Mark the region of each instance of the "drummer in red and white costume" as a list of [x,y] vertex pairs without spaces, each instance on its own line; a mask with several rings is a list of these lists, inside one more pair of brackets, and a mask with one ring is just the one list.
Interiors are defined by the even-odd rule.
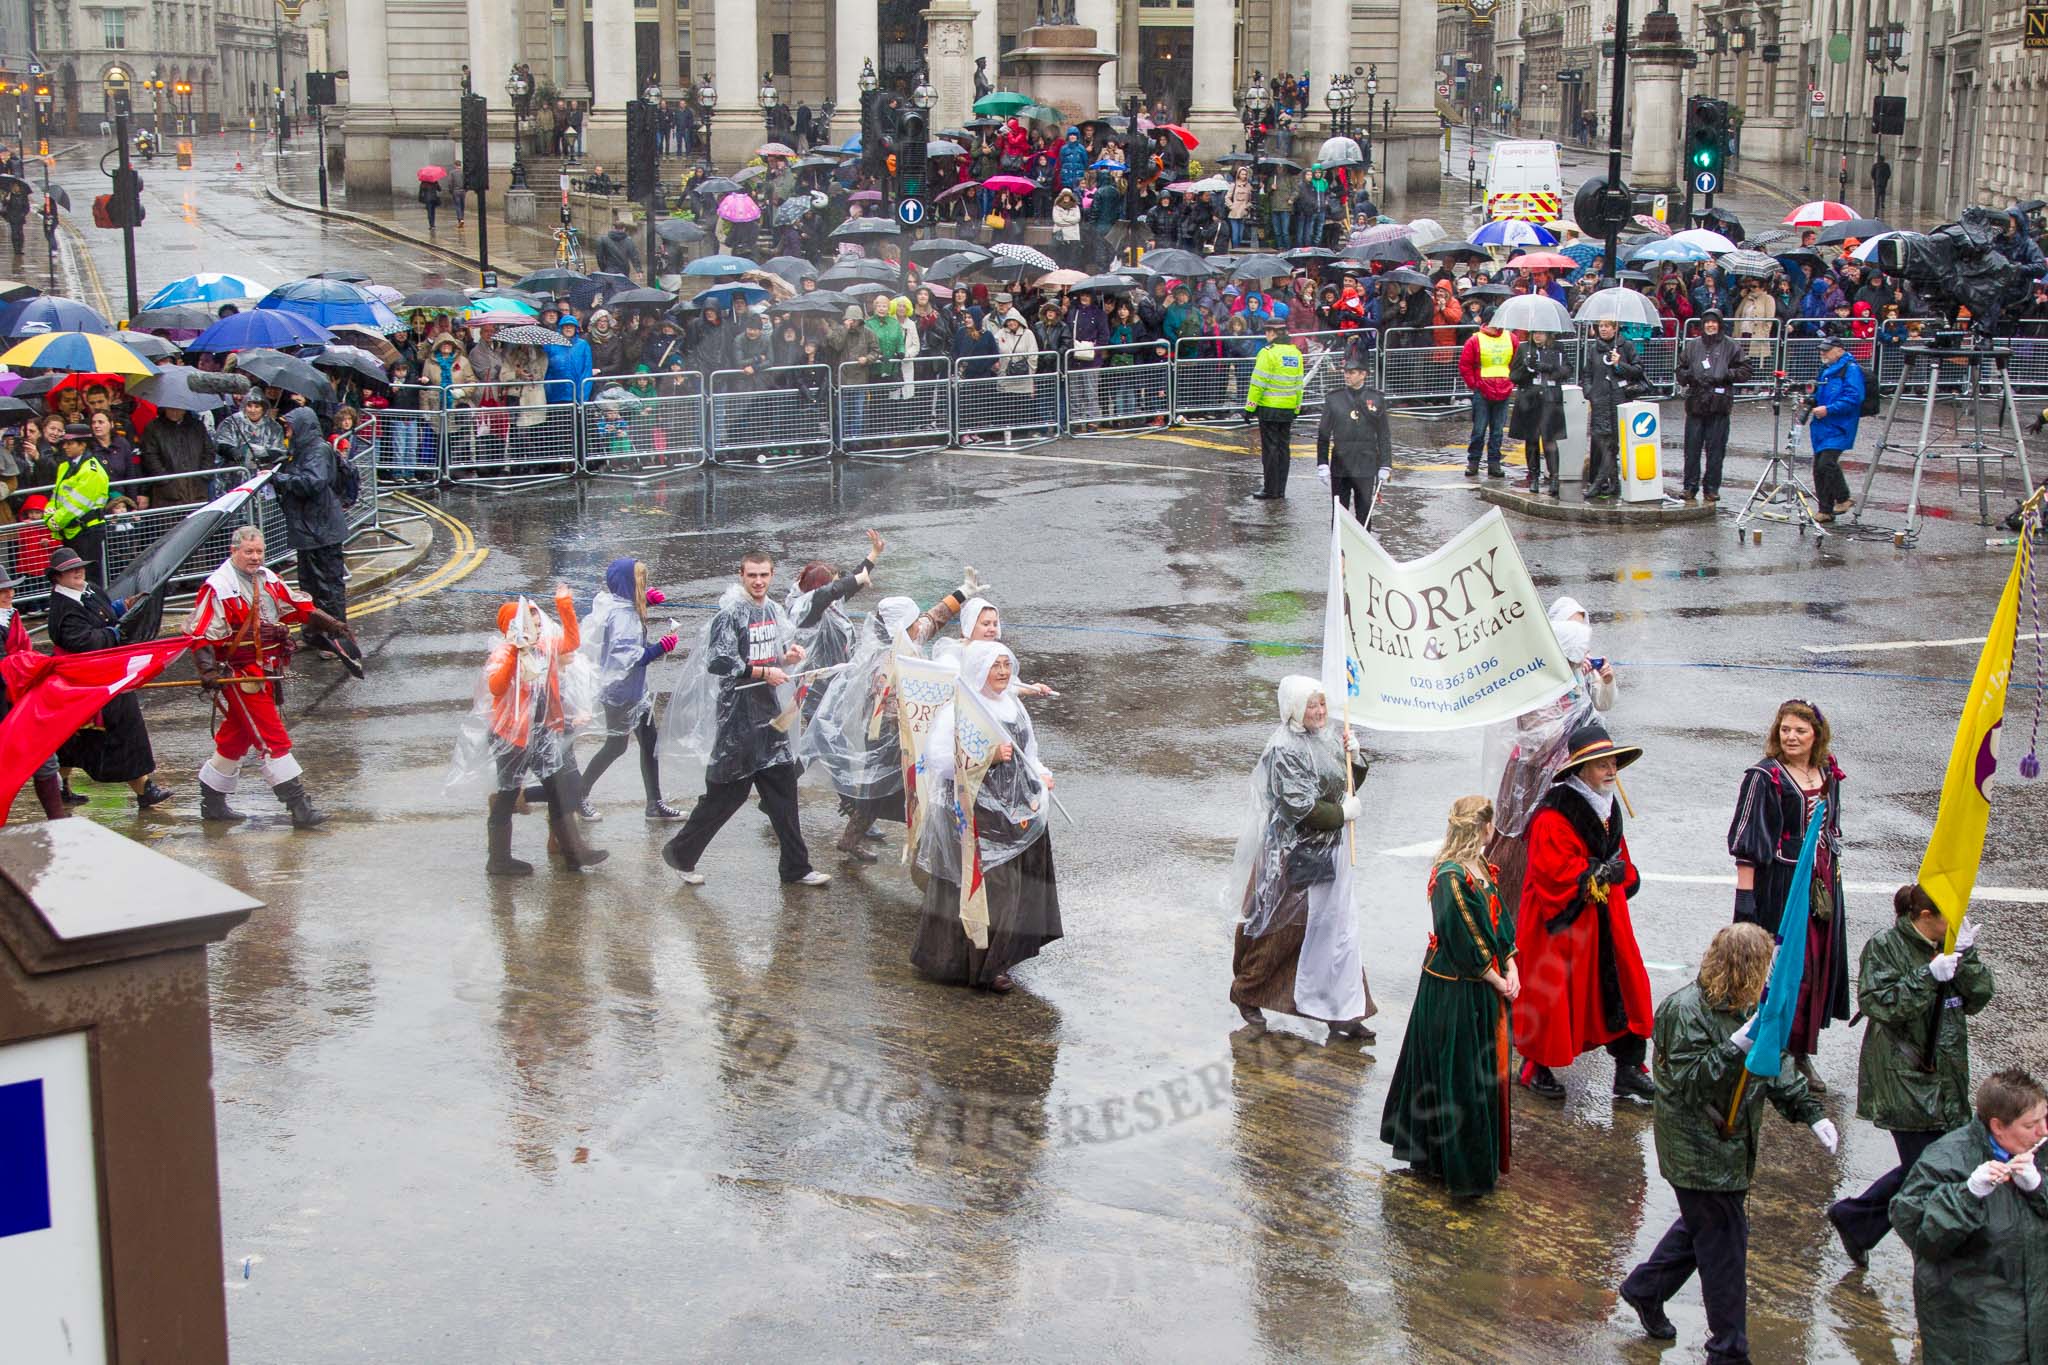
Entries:
[[235,530],[229,557],[203,583],[185,631],[197,640],[193,653],[203,683],[213,695],[218,720],[215,752],[199,770],[202,820],[232,822],[247,818],[228,806],[228,796],[236,790],[242,760],[252,748],[261,751],[264,778],[289,811],[294,827],[309,828],[325,820],[306,794],[290,736],[277,709],[278,681],[288,664],[292,647],[289,625],[303,623],[320,632],[354,638],[348,626],[315,607],[310,597],[296,592],[264,562],[266,548],[261,528],[246,525]]

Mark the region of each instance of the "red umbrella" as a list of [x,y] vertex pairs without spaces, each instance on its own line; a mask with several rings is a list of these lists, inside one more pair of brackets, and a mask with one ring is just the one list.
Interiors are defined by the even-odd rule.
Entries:
[[981,188],[981,182],[973,180],[961,182],[938,193],[935,197],[935,202],[945,202],[959,197]]
[[427,165],[420,167],[416,174],[418,181],[422,183],[436,183],[445,179],[449,173],[446,168],[436,165]]
[[1187,149],[1192,150],[1199,146],[1199,140],[1192,132],[1183,126],[1171,124],[1160,124],[1154,126],[1154,132],[1163,131],[1177,137]]
[[1785,225],[1804,227],[1820,227],[1832,222],[1852,220],[1859,216],[1852,208],[1839,202],[1822,200],[1810,202],[1796,207],[1782,220]]
[[987,178],[983,183],[983,187],[992,191],[1022,194],[1029,194],[1035,191],[1038,187],[1034,181],[1017,175],[1001,174]]

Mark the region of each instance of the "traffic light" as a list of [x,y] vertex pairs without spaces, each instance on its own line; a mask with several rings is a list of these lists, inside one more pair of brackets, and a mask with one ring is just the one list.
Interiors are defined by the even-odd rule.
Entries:
[[113,188],[107,207],[107,215],[112,227],[140,227],[146,215],[140,199],[143,183],[141,176],[131,168],[117,168],[113,174]]
[[1497,74],[1492,79],[1492,93],[1494,101],[1497,105],[1503,95],[1504,87],[1503,78]]
[[489,188],[489,165],[487,127],[487,104],[484,96],[471,93],[461,96],[461,122],[464,189],[480,195]]
[[1729,106],[1724,100],[1695,96],[1688,103],[1686,129],[1687,164],[1689,176],[1695,181],[1701,173],[1710,173],[1719,181],[1729,139]]
[[[335,73],[309,70],[305,75],[306,102],[312,106],[321,107],[335,105],[337,93]],[[187,88],[182,81],[179,85],[180,94]]]
[[637,203],[646,201],[658,193],[659,173],[659,152],[655,106],[637,98],[627,103],[627,197]]
[[1873,133],[1878,136],[1904,136],[1907,112],[1907,101],[1905,97],[1878,95],[1873,99]]
[[928,125],[926,115],[921,111],[912,111],[902,116],[898,144],[898,193],[900,198],[924,198],[927,175]]

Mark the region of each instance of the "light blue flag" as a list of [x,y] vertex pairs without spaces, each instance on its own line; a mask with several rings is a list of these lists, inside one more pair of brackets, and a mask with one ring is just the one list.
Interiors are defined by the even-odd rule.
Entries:
[[1779,941],[1766,988],[1755,1017],[1745,1069],[1754,1076],[1777,1078],[1796,1012],[1805,965],[1811,899],[1810,886],[1818,842],[1826,818],[1826,802],[1818,801],[1809,819],[1801,853],[1788,889],[1778,931]]

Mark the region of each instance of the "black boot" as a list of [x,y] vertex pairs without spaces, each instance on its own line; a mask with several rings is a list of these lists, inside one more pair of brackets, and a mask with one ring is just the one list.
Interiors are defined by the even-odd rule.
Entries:
[[230,823],[244,821],[247,817],[229,806],[227,793],[218,790],[202,781],[199,785],[201,800],[200,814],[202,821]]
[[572,871],[604,862],[609,856],[608,850],[594,849],[585,841],[577,819],[550,816],[551,831],[566,865]]
[[48,819],[68,818],[71,812],[63,797],[61,779],[55,773],[36,775],[33,780],[34,789]]
[[289,812],[294,828],[305,829],[314,827],[324,822],[328,816],[314,807],[301,779],[296,777],[276,784],[272,789]]
[[488,876],[530,876],[533,871],[531,864],[513,858],[510,853],[513,810],[519,794],[515,792],[499,792],[493,794],[487,819],[488,859],[486,869]]

